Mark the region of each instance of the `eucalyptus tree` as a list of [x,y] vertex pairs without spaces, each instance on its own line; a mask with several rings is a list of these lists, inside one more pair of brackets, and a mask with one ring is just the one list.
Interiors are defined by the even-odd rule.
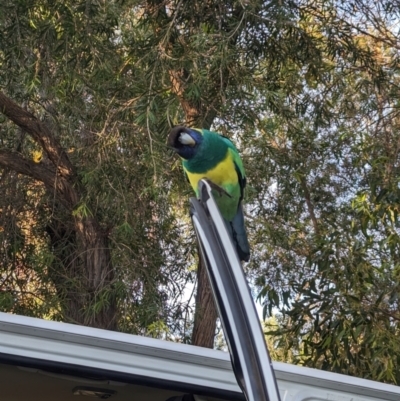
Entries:
[[[305,70],[303,65],[287,65],[282,70],[276,108],[263,112],[259,108],[257,126],[250,140],[256,145],[248,154],[248,166],[257,173],[251,215],[256,253],[253,263],[255,281],[260,287],[259,298],[264,301],[265,314],[281,311],[281,326],[275,333],[280,333],[282,346],[287,350],[297,349],[297,363],[398,384],[398,355],[400,343],[398,339],[398,256],[399,244],[398,197],[399,139],[398,49],[393,37],[397,10],[382,2],[373,6],[366,2],[342,3],[313,2],[303,8],[303,27],[318,40],[321,57],[316,60],[314,71]],[[261,91],[257,98],[261,101],[266,97]]]
[[160,174],[164,148],[159,142],[164,132],[155,137],[131,106],[144,97],[141,84],[127,67],[131,62],[121,36],[120,24],[129,20],[132,5],[115,2],[89,2],[5,1],[0,5],[1,63],[0,81],[3,91],[0,97],[0,109],[2,113],[0,158],[1,174],[1,277],[3,310],[43,316],[99,327],[137,332],[145,332],[174,316],[177,306],[167,301],[168,296],[180,290],[184,262],[171,248],[178,240],[178,228],[172,227],[165,190],[157,179]]

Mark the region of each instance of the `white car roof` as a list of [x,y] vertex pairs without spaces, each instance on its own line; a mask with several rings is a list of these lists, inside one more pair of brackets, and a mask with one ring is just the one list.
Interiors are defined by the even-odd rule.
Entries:
[[[196,389],[207,389],[216,394],[223,394],[240,399],[241,393],[232,370],[229,354],[221,351],[122,333],[4,313],[0,313],[0,360],[14,359],[14,363],[25,360],[40,361],[54,365],[63,365],[116,373],[116,378],[136,378],[163,383],[174,383],[180,386]],[[319,400],[392,400],[400,400],[400,388],[396,386],[324,371],[282,363],[274,362],[273,366],[277,378],[282,401]]]

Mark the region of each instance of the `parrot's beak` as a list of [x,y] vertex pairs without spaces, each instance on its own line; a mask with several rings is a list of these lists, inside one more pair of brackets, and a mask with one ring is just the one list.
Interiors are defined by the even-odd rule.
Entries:
[[197,144],[196,143],[194,139],[188,134],[184,132],[181,132],[178,139],[180,143],[184,144],[182,145],[187,145],[193,147]]

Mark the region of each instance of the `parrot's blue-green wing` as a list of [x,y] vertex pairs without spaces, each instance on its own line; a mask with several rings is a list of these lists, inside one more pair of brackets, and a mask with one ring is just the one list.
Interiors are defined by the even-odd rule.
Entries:
[[243,199],[244,195],[244,190],[246,186],[246,178],[244,174],[244,170],[242,162],[239,156],[238,158],[234,158],[234,163],[236,171],[238,175],[238,179],[241,191],[241,194],[240,201]]
[[244,190],[246,186],[246,178],[243,163],[237,150],[233,143],[227,138],[223,137],[227,143],[233,159],[235,167],[238,177],[238,183],[240,187],[240,192],[241,194],[236,215],[230,223],[231,234],[236,244],[236,246],[240,260],[248,261],[250,257],[250,246],[248,240],[245,226],[243,209],[242,205],[242,201],[244,194]]
[[231,152],[233,159],[239,170],[242,176],[245,177],[245,173],[242,160],[241,159],[238,151],[236,147],[232,141],[227,137],[220,135],[228,146]]
[[238,206],[237,212],[235,216],[228,226],[231,232],[231,235],[235,243],[239,258],[244,261],[249,261],[250,255],[250,246],[248,241],[247,234],[245,226],[244,216],[242,203],[240,202]]
[[235,168],[238,175],[238,179],[241,191],[241,201],[243,198],[244,194],[244,190],[246,186],[246,178],[243,163],[237,149],[233,143],[230,139],[224,136],[222,136],[229,148],[232,158],[234,162]]

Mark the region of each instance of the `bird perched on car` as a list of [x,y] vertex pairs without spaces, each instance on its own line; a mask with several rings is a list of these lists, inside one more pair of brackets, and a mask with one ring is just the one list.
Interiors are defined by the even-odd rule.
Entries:
[[243,164],[235,145],[227,138],[217,133],[205,129],[189,128],[182,126],[176,126],[170,132],[168,138],[168,145],[181,157],[183,167],[188,179],[196,194],[199,198],[198,187],[199,180],[204,179],[211,183],[215,200],[231,234],[240,260],[248,261],[250,257],[250,249],[245,228],[242,204],[246,180]]

